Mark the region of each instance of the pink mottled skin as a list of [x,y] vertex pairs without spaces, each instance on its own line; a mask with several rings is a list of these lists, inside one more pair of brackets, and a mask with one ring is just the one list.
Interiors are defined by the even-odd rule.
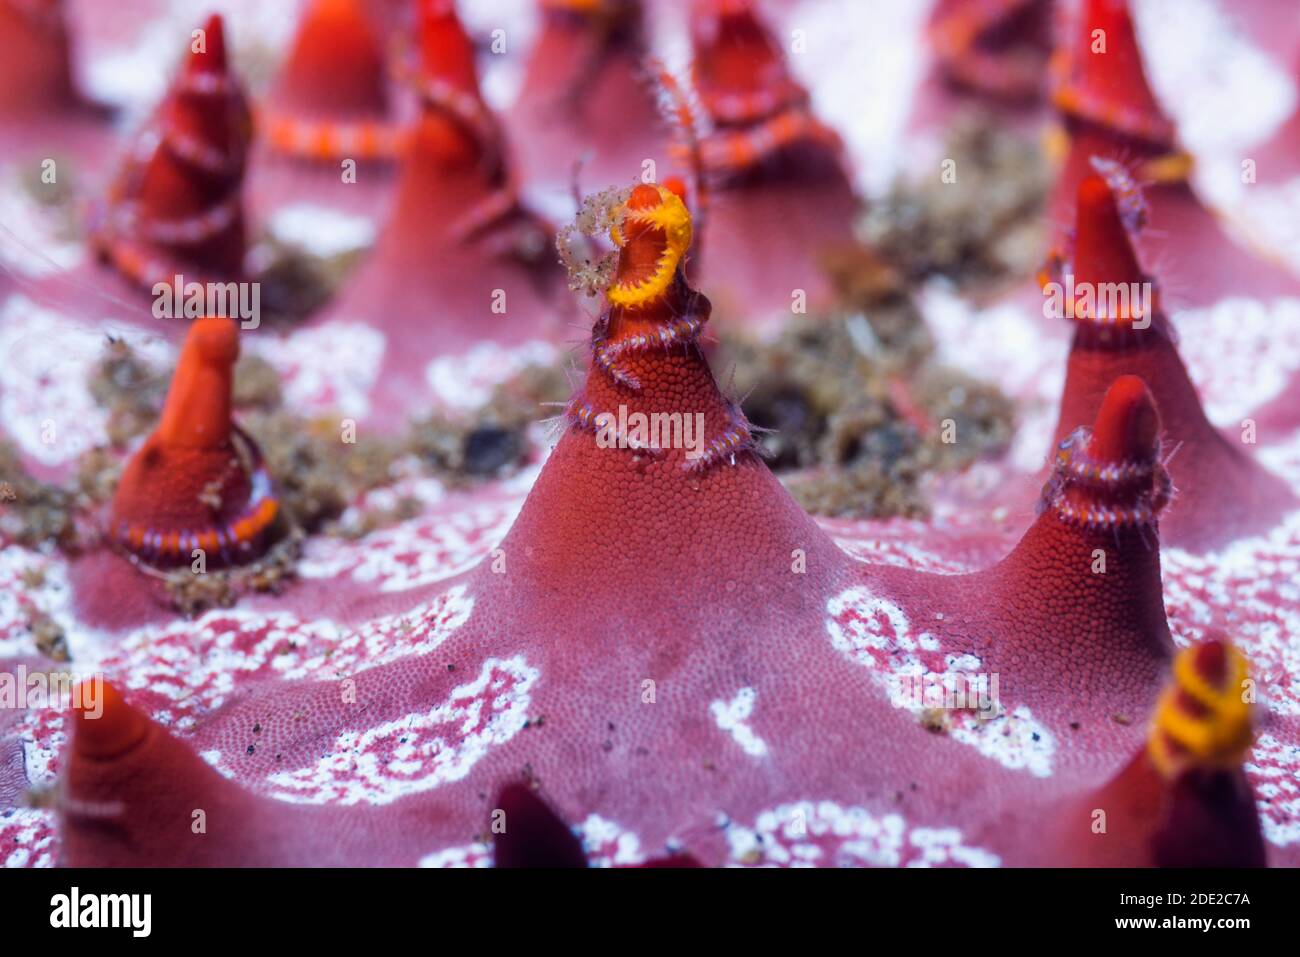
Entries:
[[[1138,375],[1151,386],[1165,425],[1165,444],[1177,463],[1177,496],[1162,524],[1162,533],[1168,542],[1205,551],[1242,536],[1266,531],[1297,504],[1286,484],[1254,461],[1240,434],[1219,432],[1208,422],[1196,391],[1179,356],[1171,329],[1157,300],[1147,329],[1077,317],[1056,433],[1058,442],[1094,413],[1111,382],[1119,375]],[[1109,185],[1095,173],[1079,182],[1073,265],[1078,283],[1141,283],[1145,281]]]
[[[340,866],[356,862],[370,849],[370,864],[402,863],[398,854],[375,853],[368,825],[377,819],[374,811],[290,806],[254,795],[218,774],[185,744],[123,700],[112,684],[105,684],[103,716],[89,719],[84,709],[76,712],[70,757],[62,781],[63,862],[69,866],[131,866],[147,860],[151,866]],[[388,833],[414,841],[423,829],[422,808],[391,815],[384,823]],[[330,833],[329,841],[317,840],[321,833]]]
[[[1140,52],[1125,0],[1088,0],[1074,24],[1070,47],[1057,50],[1066,82],[1058,85],[1056,100],[1064,115],[1070,148],[1049,206],[1056,224],[1070,223],[1070,213],[1080,182],[1092,172],[1092,157],[1115,159],[1134,167],[1178,153],[1173,126],[1161,112],[1143,72]],[[1283,269],[1234,242],[1193,192],[1184,176],[1155,181],[1148,190],[1151,234],[1162,237],[1158,247],[1139,248],[1139,253],[1158,266],[1169,299],[1181,307],[1206,306],[1234,293],[1263,300],[1300,292],[1300,281]],[[1116,124],[1117,111],[1125,111],[1146,125],[1143,134]],[[1107,53],[1092,53],[1093,30],[1105,30]],[[1143,184],[1149,176],[1139,169],[1135,177]]]
[[650,158],[663,167],[667,162],[665,135],[643,62],[647,56],[642,35],[642,14],[640,0],[603,0],[591,9],[566,8],[564,4],[538,2],[541,30],[527,61],[518,96],[505,117],[514,142],[529,145],[516,153],[521,177],[530,184],[569,193],[577,170],[577,182],[585,187],[619,181]]
[[[563,273],[552,256],[553,229],[518,202],[511,200],[513,184],[496,121],[479,96],[473,47],[449,3],[428,0],[420,5],[420,76],[445,85],[469,102],[489,131],[476,130],[443,106],[428,102],[415,125],[398,176],[392,214],[371,253],[337,299],[313,322],[362,321],[384,332],[390,339],[373,399],[379,427],[400,428],[401,416],[386,413],[406,408],[408,396],[424,392],[426,367],[434,357],[459,354],[480,343],[517,344],[536,339],[558,342],[571,335],[568,325],[572,303],[564,293]],[[481,229],[473,225],[497,200],[507,200],[499,214],[487,217]]]
[[[763,327],[792,314],[795,290],[803,290],[810,313],[830,303],[833,298],[823,259],[850,244],[858,202],[837,150],[820,141],[804,140],[792,143],[736,170],[704,170],[710,186],[699,254],[698,279],[708,288],[723,320]],[[692,37],[697,89],[721,136],[750,132],[805,96],[788,72],[781,49],[748,3],[704,1],[692,7]],[[755,107],[748,115],[720,116],[713,104],[725,98],[753,100]]]

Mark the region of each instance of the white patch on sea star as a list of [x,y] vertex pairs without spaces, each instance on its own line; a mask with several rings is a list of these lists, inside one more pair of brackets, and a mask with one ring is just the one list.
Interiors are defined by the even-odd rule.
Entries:
[[1171,318],[1179,334],[1179,351],[1201,396],[1206,415],[1217,426],[1239,432],[1242,420],[1280,395],[1300,368],[1300,299],[1284,298],[1265,303],[1245,298],[1230,298],[1219,301],[1209,308],[1175,312]]
[[[941,681],[979,674],[982,662],[970,655],[956,656],[944,653],[937,638],[928,631],[915,631],[902,607],[873,593],[866,587],[859,584],[829,599],[827,626],[832,645],[849,660],[869,668],[875,682],[897,707],[905,707],[919,718],[926,709],[924,703],[899,693],[905,682],[913,682],[929,676]],[[1035,719],[1027,706],[1019,705],[1007,711],[999,705],[993,717],[966,707],[944,709],[945,731],[953,740],[971,747],[1008,768],[1027,770],[1036,777],[1050,777],[1057,745],[1055,734]]]
[[462,354],[436,357],[426,368],[426,378],[436,400],[450,410],[469,411],[486,404],[496,386],[516,375],[530,365],[550,365],[555,361],[557,354],[556,346],[540,341],[529,341],[508,348],[489,342],[478,343]]
[[[25,454],[50,467],[71,462],[91,448],[107,443],[106,427],[108,415],[89,392],[89,381],[94,365],[104,357],[105,330],[77,322],[56,311],[38,305],[21,295],[12,295],[0,310],[0,355],[6,358],[0,365],[0,417],[9,436]],[[140,335],[130,343],[147,360],[170,351],[156,341]]]
[[339,210],[306,203],[298,203],[276,209],[268,221],[267,229],[278,242],[293,246],[315,257],[328,258],[366,249],[375,241],[375,228],[373,222],[364,216],[350,215]]
[[107,671],[123,674],[126,687],[145,693],[155,721],[184,732],[192,728],[200,716],[219,708],[243,681],[273,676],[288,680],[335,681],[399,659],[424,655],[439,647],[469,619],[474,602],[462,584],[407,612],[378,618],[354,628],[343,628],[327,620],[304,620],[289,612],[258,613],[239,609],[213,610],[196,619],[143,628],[126,637],[119,651],[104,663]]
[[416,865],[421,868],[441,869],[446,868],[491,868],[493,861],[491,845],[481,842],[443,849],[422,856]]
[[0,846],[10,846],[14,848],[3,861],[4,868],[35,867],[53,867],[55,863],[54,854],[57,831],[57,818],[53,811],[41,809],[18,808],[11,811],[9,816],[0,821]]
[[859,806],[843,806],[831,801],[802,801],[784,804],[759,814],[752,828],[731,822],[726,829],[733,863],[746,866],[789,867],[836,866],[928,867],[937,866],[997,867],[1001,859],[990,851],[963,845],[959,829],[919,827],[910,829],[901,814],[893,813],[877,816]]
[[[590,867],[633,866],[645,861],[637,835],[593,812],[579,826],[571,828],[582,844]],[[426,868],[492,867],[493,853],[490,843],[477,842],[471,844],[442,849],[420,857],[418,866]]]
[[1249,759],[1244,766],[1256,795],[1258,811],[1264,836],[1273,844],[1283,846],[1300,842],[1300,745],[1285,744],[1269,734],[1259,735]]
[[507,503],[484,503],[450,513],[433,513],[371,533],[361,541],[316,538],[308,542],[298,568],[301,577],[314,579],[332,579],[346,575],[356,582],[377,585],[380,592],[397,592],[442,581],[472,568],[502,540],[518,513],[521,502],[514,500]]
[[266,360],[279,375],[285,402],[302,415],[334,413],[355,417],[365,416],[370,408],[369,394],[377,378],[386,346],[386,339],[380,331],[364,323],[337,320],[281,336],[254,333],[244,336],[245,350]]
[[294,803],[349,805],[361,803],[381,805],[464,778],[489,750],[512,739],[527,722],[532,688],[541,674],[519,655],[505,660],[487,658],[476,680],[454,689],[446,702],[426,712],[414,712],[361,731],[345,731],[336,737],[325,756],[310,766],[269,775],[267,781],[275,798]]
[[[84,248],[78,243],[64,238],[59,220],[62,210],[49,208],[39,203],[18,183],[0,182],[0,264],[19,273],[34,277],[52,275],[74,267],[84,259]],[[3,169],[0,174],[7,176],[12,170]]]
[[614,822],[593,813],[573,829],[581,841],[590,866],[597,867],[629,866],[643,863],[645,859],[638,836]]
[[711,703],[710,711],[719,728],[728,733],[746,754],[755,757],[765,757],[768,753],[768,745],[746,724],[753,713],[756,696],[754,689],[746,687],[741,689],[730,701],[716,700]]
[[1179,139],[1198,155],[1263,140],[1288,116],[1296,101],[1296,85],[1278,65],[1250,43],[1224,7],[1209,0],[1143,0],[1133,6],[1133,15],[1142,51],[1144,68],[1154,92],[1178,127]]

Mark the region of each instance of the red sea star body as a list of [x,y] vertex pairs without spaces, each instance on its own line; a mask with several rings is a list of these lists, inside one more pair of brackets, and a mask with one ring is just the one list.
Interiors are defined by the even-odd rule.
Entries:
[[[752,431],[700,353],[714,287],[684,278],[691,223],[675,194],[646,184],[630,192],[614,237],[621,261],[590,342],[590,370],[561,417],[558,442],[539,471],[466,493],[408,479],[354,502],[358,516],[404,494],[421,502],[420,514],[354,541],[311,537],[292,586],[184,621],[161,607],[137,564],[107,549],[81,559],[4,540],[0,562],[0,648],[6,671],[50,666],[33,652],[27,622],[38,611],[66,628],[74,668],[103,671],[109,683],[100,720],[60,706],[0,709],[0,858],[8,864],[573,864],[698,862],[711,865],[1296,864],[1300,859],[1300,693],[1297,671],[1300,433],[1274,423],[1236,469],[1208,424],[1226,401],[1252,415],[1250,380],[1208,374],[1204,354],[1229,354],[1235,338],[1209,321],[1171,315],[1184,339],[1102,349],[1076,326],[1074,355],[1041,346],[1065,324],[1021,314],[966,328],[934,316],[937,334],[990,376],[1046,356],[1066,382],[1041,437],[1060,437],[1039,498],[1017,492],[1040,462],[983,463],[938,489],[933,520],[866,523],[810,519],[752,450]],[[48,417],[74,428],[25,377],[56,320],[12,296],[0,315],[0,337],[17,358],[0,370],[5,427],[29,461],[66,469],[72,460],[23,429]],[[1069,255],[1081,276],[1127,276],[1136,260],[1107,179],[1090,166],[1068,189],[1071,220],[1080,220]],[[185,348],[171,391],[194,394],[163,435],[228,429],[229,348]],[[927,688],[978,689],[996,674],[1001,682],[996,708],[931,708]],[[664,444],[635,415],[700,414],[701,428]],[[435,295],[361,317],[379,323],[437,322]],[[156,525],[178,507],[127,481],[122,504]],[[1241,673],[1225,637],[1244,652],[1264,703],[1250,715],[1234,705]],[[84,603],[85,561],[95,562],[111,602]],[[1215,504],[1245,488],[1266,490],[1226,522]],[[379,386],[375,407],[408,410],[415,400]],[[992,514],[981,491],[992,484],[1010,514]],[[55,787],[45,807],[24,806],[27,790]],[[1283,326],[1269,339],[1281,352],[1298,340]],[[265,331],[241,333],[241,349],[263,347]],[[494,811],[525,826],[497,835]],[[1259,370],[1285,368],[1261,350]]]

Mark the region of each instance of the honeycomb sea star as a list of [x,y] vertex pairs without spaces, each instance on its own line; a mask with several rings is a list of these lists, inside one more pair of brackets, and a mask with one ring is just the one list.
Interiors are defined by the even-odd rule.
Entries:
[[[76,519],[91,528],[77,552],[18,543],[0,523],[0,676],[52,671],[27,634],[37,618],[60,625],[85,693],[73,708],[61,700],[0,709],[0,859],[8,865],[893,865],[1295,865],[1300,862],[1300,593],[1300,422],[1276,407],[1250,439],[1212,411],[1239,382],[1198,387],[1199,355],[1231,349],[1235,331],[1175,307],[1144,253],[1155,242],[1142,213],[1185,217],[1167,252],[1185,274],[1228,243],[1181,177],[1144,192],[1130,160],[1170,157],[1176,148],[1146,86],[1124,4],[1089,1],[1084,16],[1104,23],[1125,69],[1115,75],[1058,67],[1056,97],[1074,136],[1056,202],[1069,226],[1041,279],[1154,285],[1157,294],[1113,313],[1071,298],[1069,320],[1013,314],[988,328],[935,317],[947,345],[1014,363],[1014,347],[988,340],[1008,327],[1058,362],[1061,408],[1042,429],[1047,468],[989,461],[937,486],[931,521],[818,521],[803,511],[765,464],[741,405],[720,388],[701,341],[714,321],[709,275],[761,232],[776,246],[791,239],[778,216],[750,229],[710,208],[701,275],[688,269],[697,227],[681,190],[645,182],[618,190],[608,226],[616,262],[586,346],[586,374],[556,419],[554,448],[518,478],[463,491],[402,477],[351,504],[360,515],[400,495],[417,501],[416,514],[356,539],[309,537],[288,588],[180,620],[160,602],[159,575],[204,551],[215,565],[246,563],[278,534],[276,481],[232,413],[236,356],[353,321],[389,343],[366,396],[378,418],[411,405],[431,356],[458,356],[484,337],[474,319],[522,229],[546,229],[517,195],[496,118],[479,94],[471,44],[447,2],[418,3],[421,114],[405,132],[393,214],[373,257],[328,312],[284,336],[211,315],[188,322],[158,427],[131,453],[111,503]],[[97,234],[111,274],[128,258],[237,276],[245,266],[241,197],[247,119],[215,19],[149,126],[156,149],[129,156]],[[64,475],[75,459],[18,430],[30,421],[75,427],[43,397],[55,375],[25,377],[50,329],[77,343],[89,324],[30,298],[39,285],[0,289],[0,346],[19,358],[0,370],[0,410],[27,467]],[[806,111],[805,95],[775,55],[730,62],[707,41],[768,42],[746,4],[710,2],[696,10],[705,102],[743,125],[764,95]],[[559,271],[546,258],[519,267],[507,319],[486,338],[555,340]],[[1276,328],[1259,367],[1282,382],[1259,406],[1300,392],[1284,351],[1300,348],[1295,328]],[[1269,296],[1291,294],[1294,280],[1272,265],[1251,264]],[[1196,305],[1239,286],[1198,276]],[[161,227],[207,223],[184,243]],[[720,233],[740,246],[728,255],[707,244]],[[1252,418],[1257,405],[1240,400],[1231,418]]]

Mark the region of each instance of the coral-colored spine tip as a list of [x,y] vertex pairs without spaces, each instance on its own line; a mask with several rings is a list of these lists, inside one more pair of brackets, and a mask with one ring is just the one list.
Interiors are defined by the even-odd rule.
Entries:
[[1077,193],[1077,219],[1074,260],[1077,281],[1096,283],[1141,283],[1143,277],[1111,187],[1101,175],[1094,173],[1082,178]]
[[213,13],[191,40],[191,49],[192,53],[188,66],[191,72],[206,72],[221,73],[227,70],[227,54],[224,33],[224,23],[221,15]]
[[239,354],[238,325],[232,320],[220,317],[207,317],[193,321],[184,345],[156,434],[157,440],[166,445],[212,449],[225,443],[230,435],[233,368]]
[[1161,427],[1160,416],[1150,392],[1141,378],[1130,374],[1116,379],[1107,392],[1098,411],[1090,440],[1089,453],[1094,460],[1114,463],[1150,460],[1157,446]]
[[73,747],[77,755],[93,759],[110,759],[133,749],[146,735],[150,726],[147,717],[127,703],[115,686],[101,679],[82,681],[74,690],[74,714]]

